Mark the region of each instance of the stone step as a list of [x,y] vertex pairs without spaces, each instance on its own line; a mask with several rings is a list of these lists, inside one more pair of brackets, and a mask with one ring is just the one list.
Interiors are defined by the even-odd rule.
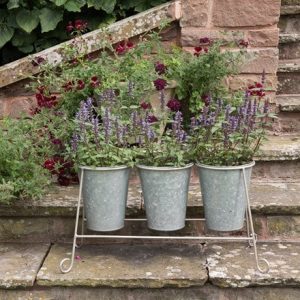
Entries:
[[300,58],[300,33],[282,33],[280,34],[279,45],[279,59],[281,60],[296,59]]
[[300,14],[300,4],[298,3],[294,3],[296,4],[286,5],[282,5],[281,7],[280,14],[281,16],[286,15],[295,15]]
[[300,59],[288,59],[286,60],[280,60],[279,62],[278,71],[276,72],[281,73],[287,73],[300,72]]
[[0,293],[0,299],[117,299],[201,299],[213,300],[222,299],[263,299],[267,300],[284,299],[295,300],[300,298],[300,243],[258,243],[258,249],[259,257],[269,260],[270,272],[262,275],[256,268],[253,248],[249,248],[247,243],[218,243],[212,241],[204,244],[197,242],[186,244],[163,242],[159,245],[148,244],[140,245],[130,244],[97,246],[93,245],[85,245],[81,248],[76,250],[76,257],[73,268],[68,274],[62,274],[59,270],[59,264],[62,259],[71,255],[71,244],[53,244],[48,254],[48,246],[40,245],[39,251],[30,253],[29,249],[33,245],[0,244],[1,254]]
[[276,98],[276,104],[278,105],[281,112],[300,112],[300,95],[298,94],[294,95],[277,95]]
[[[62,187],[48,195],[46,198],[36,202],[26,203],[19,202],[14,206],[0,206],[0,241],[29,241],[36,242],[41,241],[46,242],[67,241],[71,241],[73,236],[75,223],[76,205],[78,191],[78,187]],[[265,180],[265,181],[254,179],[251,185],[250,192],[251,206],[253,214],[256,231],[260,239],[285,239],[287,240],[296,239],[300,241],[300,182],[275,181]],[[130,187],[126,215],[130,218],[138,218],[145,217],[145,213],[141,197],[141,190],[138,182],[131,182]],[[201,199],[201,194],[199,184],[195,183],[190,185],[187,213],[188,217],[196,218],[203,217],[203,205]],[[147,228],[146,222],[127,221],[125,227],[116,233],[124,235],[156,235],[154,234],[164,235],[164,232],[159,233],[152,231]],[[205,222],[193,221],[188,221],[185,228],[180,231],[171,233],[171,235],[201,234],[205,234],[209,233],[205,226]],[[106,240],[99,240],[98,243],[106,243]]]

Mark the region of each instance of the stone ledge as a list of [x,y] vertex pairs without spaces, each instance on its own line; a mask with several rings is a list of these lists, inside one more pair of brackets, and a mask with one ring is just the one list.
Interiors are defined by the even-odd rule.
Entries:
[[209,245],[206,252],[209,277],[209,282],[220,287],[230,287],[239,288],[253,286],[269,286],[284,287],[293,286],[300,287],[300,244],[281,243],[275,244],[268,243],[258,244],[258,249],[259,257],[267,259],[270,265],[270,269],[269,273],[263,274],[256,269],[255,258],[253,248],[248,248],[247,245],[241,243],[235,244],[219,244]]
[[300,112],[300,95],[277,95],[276,97],[276,101],[279,106],[280,111],[285,112]]
[[33,286],[38,271],[47,253],[49,248],[49,244],[26,244],[8,243],[0,244],[0,263],[1,267],[0,278],[0,288],[10,288],[29,287]]
[[[300,183],[278,182],[262,181],[252,180],[250,191],[251,207],[254,214],[300,215]],[[39,201],[33,202],[20,202],[13,206],[0,206],[0,216],[5,217],[70,217],[74,217],[76,213],[76,209],[78,189],[77,185],[69,187],[60,187]],[[144,216],[144,209],[142,208],[140,192],[141,190],[138,183],[134,182],[130,186],[127,208],[127,217],[135,217]],[[197,183],[192,183],[189,190],[189,194],[187,214],[191,216],[203,215],[203,205],[201,199],[200,185]]]
[[288,60],[281,60],[279,61],[278,72],[281,73],[299,72],[300,72],[300,59],[292,59]]
[[280,15],[291,15],[300,14],[300,5],[282,5],[280,11]]
[[54,245],[51,249],[46,259],[37,276],[37,285],[42,286],[87,286],[94,287],[101,286],[135,288],[151,288],[174,287],[183,288],[204,285],[207,280],[207,272],[205,266],[205,258],[201,252],[201,245],[187,246],[189,245],[170,245],[166,244],[162,246],[152,245],[128,245],[84,246],[76,251],[76,255],[80,258],[75,260],[73,268],[68,274],[62,274],[58,267],[61,260],[65,257],[70,257],[71,245]]
[[279,36],[279,42],[280,44],[291,43],[300,42],[300,34],[296,33],[281,33]]

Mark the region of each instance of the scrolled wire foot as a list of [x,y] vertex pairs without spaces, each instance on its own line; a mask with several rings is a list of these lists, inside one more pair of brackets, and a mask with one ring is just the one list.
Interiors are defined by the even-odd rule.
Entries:
[[[265,258],[261,258],[255,263],[257,264],[257,268],[261,273],[265,274],[269,272],[270,268],[270,266],[268,260],[264,259]],[[262,263],[266,265],[262,268],[260,265],[260,262],[264,262]]]
[[[59,266],[62,273],[66,273],[70,272],[73,266],[73,264],[74,260],[72,258],[72,260],[69,258],[64,258],[60,263],[60,265]],[[69,261],[70,261],[70,266],[67,268],[65,268],[64,264]]]

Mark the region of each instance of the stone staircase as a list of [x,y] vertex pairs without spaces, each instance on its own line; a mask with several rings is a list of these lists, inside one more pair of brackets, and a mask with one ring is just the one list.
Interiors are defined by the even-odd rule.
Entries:
[[[300,88],[300,0],[284,0],[282,4],[280,43],[279,47],[280,61],[278,72],[279,86],[276,101],[279,112],[279,127],[278,135],[270,136],[258,157],[254,170],[250,193],[255,229],[258,235],[258,250],[261,257],[270,260],[270,270],[269,274],[261,274],[256,269],[253,250],[246,243],[188,242],[170,242],[107,240],[87,240],[84,246],[77,251],[73,270],[67,274],[60,273],[59,268],[60,259],[71,255],[71,244],[74,227],[78,187],[55,188],[45,198],[38,201],[17,202],[14,206],[0,206],[0,299],[81,299],[180,299],[231,300],[236,299],[293,300],[300,299]],[[140,218],[145,216],[140,190],[139,182],[134,175],[131,181],[126,215],[131,218]],[[203,217],[203,208],[197,175],[193,174],[189,194],[188,217]],[[128,222],[118,234],[156,235],[157,233],[147,229],[145,222]],[[189,221],[185,228],[170,235],[186,235],[213,234],[207,231],[203,222]],[[246,234],[244,229],[232,235]]]

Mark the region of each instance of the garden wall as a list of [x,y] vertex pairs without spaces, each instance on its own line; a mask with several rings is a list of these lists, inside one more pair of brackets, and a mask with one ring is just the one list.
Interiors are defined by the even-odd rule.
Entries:
[[[109,29],[112,33],[113,41],[117,42],[125,38],[131,38],[158,26],[165,17],[173,21],[171,28],[164,33],[165,44],[178,43],[185,49],[192,52],[201,37],[220,38],[226,41],[243,40],[250,42],[247,51],[249,55],[248,62],[242,67],[240,75],[228,79],[228,83],[232,89],[244,88],[255,81],[259,81],[264,69],[266,74],[266,82],[270,90],[269,94],[270,100],[274,99],[277,83],[276,75],[278,64],[278,43],[279,31],[277,27],[280,13],[280,0],[186,0],[171,2],[111,25]],[[28,77],[38,72],[38,68],[31,65],[32,57],[28,57],[0,67],[0,117],[9,115],[15,117],[22,111],[27,111],[35,104],[34,92],[26,91],[25,86],[29,81]],[[44,57],[53,61],[59,61],[60,57],[59,52],[63,45],[58,45],[35,55]],[[97,51],[96,42],[101,36],[99,30],[84,35],[91,52]]]

